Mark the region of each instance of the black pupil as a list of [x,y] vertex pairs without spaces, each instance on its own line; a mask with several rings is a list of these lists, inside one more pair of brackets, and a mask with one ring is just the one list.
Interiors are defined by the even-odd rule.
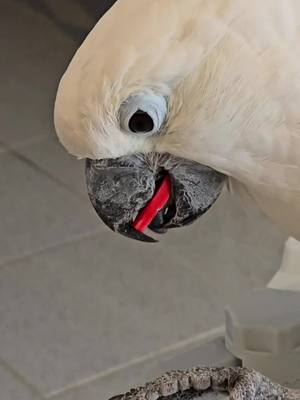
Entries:
[[151,132],[154,128],[154,123],[150,115],[145,112],[141,110],[138,110],[131,118],[129,122],[129,128],[132,132],[137,133],[144,133]]

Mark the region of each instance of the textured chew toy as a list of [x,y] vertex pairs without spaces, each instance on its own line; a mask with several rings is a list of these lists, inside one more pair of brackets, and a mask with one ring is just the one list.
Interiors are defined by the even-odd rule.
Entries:
[[168,202],[171,196],[171,182],[169,176],[166,176],[163,181],[161,185],[154,196],[144,209],[141,212],[137,217],[133,224],[133,226],[136,230],[140,232],[144,232],[148,227],[154,219],[160,210],[164,208]]

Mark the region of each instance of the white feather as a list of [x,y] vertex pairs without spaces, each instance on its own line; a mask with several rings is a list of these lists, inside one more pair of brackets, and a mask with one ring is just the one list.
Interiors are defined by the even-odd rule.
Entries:
[[[135,152],[168,152],[203,163],[227,174],[233,180],[235,191],[249,194],[267,214],[282,226],[291,235],[300,238],[300,0],[119,0],[97,25],[75,56],[61,82],[56,102],[55,117],[56,128],[61,141],[69,151],[79,157],[101,158],[116,157]],[[147,90],[169,98],[169,116],[161,136],[150,137],[131,135],[120,128],[118,118],[120,105],[134,93]]]

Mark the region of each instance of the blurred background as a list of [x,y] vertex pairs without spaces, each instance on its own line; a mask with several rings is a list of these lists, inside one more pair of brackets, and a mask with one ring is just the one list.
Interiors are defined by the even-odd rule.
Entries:
[[160,361],[172,353],[177,356],[177,366],[184,357],[186,362],[197,353],[197,343],[206,336],[219,332],[223,324],[223,311],[225,303],[243,294],[246,288],[264,286],[279,267],[284,237],[256,210],[245,211],[237,200],[225,193],[212,210],[190,228],[171,232],[156,245],[141,244],[112,234],[98,219],[87,198],[84,179],[84,164],[68,155],[57,141],[53,126],[53,105],[58,82],[73,54],[98,19],[114,2],[101,0],[0,0],[1,87],[0,92],[0,366],[1,400],[101,400],[123,391],[159,370]]

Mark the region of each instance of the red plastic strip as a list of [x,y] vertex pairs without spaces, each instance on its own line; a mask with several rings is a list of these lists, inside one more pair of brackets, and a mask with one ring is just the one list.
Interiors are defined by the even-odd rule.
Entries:
[[164,208],[168,202],[171,196],[171,184],[170,177],[166,176],[163,181],[160,187],[152,199],[147,205],[141,212],[133,223],[133,227],[137,230],[141,232],[145,231],[154,219],[160,210]]

